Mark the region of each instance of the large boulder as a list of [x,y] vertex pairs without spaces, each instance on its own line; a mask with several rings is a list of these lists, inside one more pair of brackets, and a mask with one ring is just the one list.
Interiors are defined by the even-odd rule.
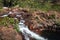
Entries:
[[13,29],[13,28],[1,27],[0,28],[0,40],[22,40],[22,36],[17,33],[16,30]]

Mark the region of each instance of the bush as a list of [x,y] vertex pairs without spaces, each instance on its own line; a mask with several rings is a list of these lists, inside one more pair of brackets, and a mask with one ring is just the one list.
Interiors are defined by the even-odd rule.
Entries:
[[[56,1],[52,0],[0,0],[1,7],[3,4],[3,6],[12,7],[18,5],[20,6],[18,7],[26,8],[30,8],[42,10],[46,11],[51,10],[60,10],[60,4],[57,3],[60,1],[54,0]],[[5,3],[5,1],[6,1],[6,2]],[[54,6],[53,7],[53,5],[54,5]]]
[[60,5],[53,5],[52,8],[52,10],[60,11]]
[[60,19],[56,19],[55,24],[58,26],[60,26]]
[[4,26],[8,27],[9,25],[13,25],[16,30],[18,31],[18,20],[13,19],[15,18],[3,17],[5,18],[0,18],[0,26]]
[[51,15],[47,18],[50,19],[55,19],[56,15],[55,17],[55,14]]

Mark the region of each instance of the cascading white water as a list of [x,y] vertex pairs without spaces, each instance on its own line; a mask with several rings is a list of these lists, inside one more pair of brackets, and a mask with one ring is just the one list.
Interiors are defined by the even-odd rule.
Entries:
[[11,10],[8,14],[5,14],[1,16],[0,17],[6,17],[11,14],[12,14]]
[[[33,32],[28,29],[28,25],[27,27],[24,23],[25,21],[24,20],[20,20],[19,25],[18,23],[19,31],[22,32],[23,36],[24,34],[25,40],[30,40],[29,37],[35,38],[37,40],[48,40],[44,38]],[[7,13],[6,15],[0,16],[1,17],[5,17],[9,15]],[[11,14],[11,13],[12,12],[8,13]]]
[[19,25],[19,31],[21,31],[25,38],[25,40],[30,40],[29,37],[35,38],[37,40],[48,40],[44,38],[33,32],[28,29],[28,28],[24,23],[25,21],[24,20],[20,20]]
[[0,16],[0,17],[4,17],[8,16],[7,13],[6,15]]

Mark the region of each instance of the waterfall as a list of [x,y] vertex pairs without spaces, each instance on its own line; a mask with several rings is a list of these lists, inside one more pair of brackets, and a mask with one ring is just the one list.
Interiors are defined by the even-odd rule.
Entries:
[[24,23],[25,21],[24,20],[20,20],[19,25],[19,31],[21,31],[25,38],[25,40],[30,40],[29,37],[35,38],[37,40],[48,40],[44,38],[33,32],[28,29],[28,28]]
[[6,15],[0,16],[0,17],[4,17],[8,16],[7,13]]
[[[25,20],[22,20],[22,17],[18,25],[20,33],[21,31],[25,38],[25,40],[30,40],[30,37],[35,38],[37,40],[48,40],[35,33],[29,30],[28,26],[27,26],[24,24]],[[0,17],[5,17],[9,15],[10,14],[12,13],[10,11],[9,14],[8,14],[1,16]],[[19,16],[18,14],[17,16]],[[16,19],[16,18],[15,17],[15,19]]]
[[6,17],[11,14],[12,14],[11,10],[8,14],[5,14],[1,16],[0,17]]

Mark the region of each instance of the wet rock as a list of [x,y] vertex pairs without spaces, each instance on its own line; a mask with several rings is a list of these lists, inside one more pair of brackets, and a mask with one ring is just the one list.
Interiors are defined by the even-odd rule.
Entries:
[[22,40],[22,36],[17,33],[16,30],[15,30],[11,28],[4,27],[0,27],[0,40]]
[[[55,15],[57,20],[58,19],[60,18],[60,14],[55,11],[48,11],[47,13],[40,11],[35,11],[31,13],[30,14],[29,10],[25,9],[21,8],[23,9],[16,8],[12,8],[11,12],[12,10],[12,13],[7,16],[15,18],[16,17],[20,22],[20,19],[24,19],[26,22],[25,23],[28,27],[29,29],[38,34],[42,34],[41,33],[43,29],[47,29],[51,30],[52,27],[53,29],[55,22],[54,20],[56,20],[52,18],[52,19],[48,17],[51,17],[51,15]],[[0,15],[6,14],[5,13],[9,10],[5,11],[5,9],[4,12],[1,12]],[[9,27],[11,28],[11,24]],[[55,27],[57,27],[56,25]]]
[[20,22],[20,19],[23,19],[22,15],[16,15],[16,17]]
[[8,17],[12,17],[12,18],[16,17],[16,14],[14,13],[12,13],[8,15]]

